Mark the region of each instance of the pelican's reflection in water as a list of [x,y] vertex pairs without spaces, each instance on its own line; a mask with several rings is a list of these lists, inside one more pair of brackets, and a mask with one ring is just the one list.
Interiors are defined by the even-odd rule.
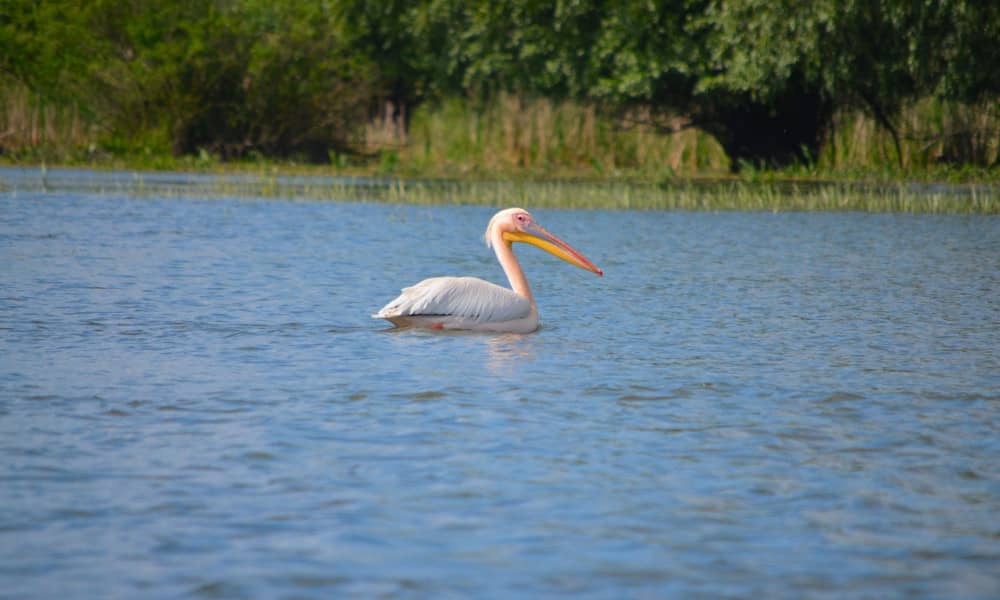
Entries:
[[507,375],[535,361],[536,355],[535,349],[537,336],[533,334],[525,334],[508,333],[485,337],[487,366],[491,373],[496,375],[503,374]]

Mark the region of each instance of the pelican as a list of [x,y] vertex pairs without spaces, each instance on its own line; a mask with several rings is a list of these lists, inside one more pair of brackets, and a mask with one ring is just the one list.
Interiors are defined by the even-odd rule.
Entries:
[[604,272],[580,253],[538,224],[529,212],[519,208],[508,208],[495,214],[489,222],[484,236],[487,246],[492,248],[511,285],[510,289],[474,277],[433,277],[403,289],[401,294],[372,316],[390,321],[397,327],[417,327],[435,329],[453,329],[497,332],[528,333],[537,329],[539,322],[537,306],[523,271],[512,249],[512,242],[522,242],[534,245],[571,264],[602,276]]

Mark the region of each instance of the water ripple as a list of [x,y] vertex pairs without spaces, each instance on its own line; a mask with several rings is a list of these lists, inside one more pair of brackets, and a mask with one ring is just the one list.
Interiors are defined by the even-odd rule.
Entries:
[[0,391],[0,576],[10,597],[255,596],[923,597],[984,598],[998,595],[1000,484],[1000,329],[1000,222],[991,218],[900,215],[537,211],[540,219],[606,268],[606,277],[589,279],[530,248],[519,251],[537,297],[544,327],[534,335],[446,334],[392,330],[367,316],[405,285],[427,276],[460,273],[503,281],[479,237],[490,209],[151,197],[64,191],[1,194]]

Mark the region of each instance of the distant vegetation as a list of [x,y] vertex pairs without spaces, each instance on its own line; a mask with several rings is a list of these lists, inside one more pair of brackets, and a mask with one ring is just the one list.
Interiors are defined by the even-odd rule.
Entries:
[[725,1],[471,0],[380,1],[186,0],[2,0],[0,15],[0,153],[12,160],[90,163],[118,159],[154,167],[238,160],[289,160],[387,172],[446,175],[524,173],[528,175],[581,174],[602,178],[632,175],[658,181],[685,174],[782,169],[789,173],[906,174],[916,170],[996,178],[1000,153],[1000,3],[974,0],[915,2],[908,0]]

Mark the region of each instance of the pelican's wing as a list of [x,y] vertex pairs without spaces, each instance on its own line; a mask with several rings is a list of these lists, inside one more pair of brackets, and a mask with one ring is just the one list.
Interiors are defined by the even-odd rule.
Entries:
[[474,277],[438,277],[426,279],[403,290],[401,294],[372,317],[390,319],[396,317],[419,316],[454,316],[480,323],[488,323],[510,321],[527,317],[531,312],[531,302],[509,289]]

